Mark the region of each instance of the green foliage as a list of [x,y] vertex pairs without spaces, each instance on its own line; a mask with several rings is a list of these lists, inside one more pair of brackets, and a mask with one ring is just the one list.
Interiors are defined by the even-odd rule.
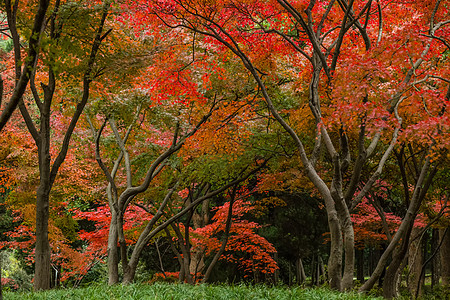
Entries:
[[33,293],[13,293],[9,292],[4,295],[8,299],[49,299],[88,299],[92,300],[101,299],[206,299],[212,299],[216,300],[223,299],[275,299],[338,299],[346,300],[367,299],[380,299],[353,293],[341,293],[324,289],[309,289],[278,287],[270,287],[261,285],[253,286],[242,285],[228,286],[199,285],[195,286],[179,284],[156,283],[152,285],[137,284],[125,286],[121,285],[112,286],[100,285],[92,285],[88,288],[76,289],[65,289]]
[[2,250],[0,257],[2,261],[2,278],[6,278],[12,280],[12,284],[20,291],[30,291],[32,288],[31,280],[33,276],[27,273],[27,270],[24,269],[22,259],[18,259],[18,253],[10,250]]
[[8,39],[4,40],[1,40],[0,43],[0,49],[5,52],[7,53],[11,51],[13,48],[13,43],[12,39]]

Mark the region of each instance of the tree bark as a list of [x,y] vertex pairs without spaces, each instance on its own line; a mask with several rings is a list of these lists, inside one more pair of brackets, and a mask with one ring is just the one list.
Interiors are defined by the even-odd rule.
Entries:
[[[388,292],[384,290],[391,298],[395,290],[391,285],[394,283],[396,273],[403,257],[407,252],[409,238],[417,212],[423,200],[430,185],[436,169],[434,169],[429,175],[428,172],[430,167],[430,159],[427,158],[421,169],[420,175],[416,182],[415,187],[411,201],[405,216],[396,233],[386,249],[381,256],[373,273],[370,277],[359,290],[362,292],[370,290],[383,272],[383,270],[387,263],[389,258],[396,248],[398,243],[402,240],[399,251],[395,254],[393,259],[387,271],[383,286],[386,285]],[[426,174],[428,174],[428,178],[425,180]]]
[[[390,299],[397,297],[398,294],[397,287],[399,272],[403,271],[399,269],[408,251],[411,232],[411,227],[405,235],[402,240],[400,248],[395,252],[392,260],[387,269],[385,277],[383,283],[383,297]],[[401,233],[397,232],[396,235]]]
[[48,188],[45,184],[41,184],[37,192],[36,211],[36,235],[35,258],[35,265],[34,288],[36,291],[50,289],[51,270],[50,257],[50,246],[48,238],[48,226],[49,204],[49,193]]
[[306,279],[306,276],[304,268],[301,257],[298,257],[296,262],[297,276],[297,284],[299,285],[303,284]]
[[222,238],[222,243],[220,248],[213,258],[213,259],[208,267],[207,271],[205,273],[202,283],[206,283],[208,281],[213,269],[221,256],[225,250],[228,242],[229,234],[232,222],[233,210],[233,205],[235,200],[237,188],[237,184],[233,189],[233,190],[229,204],[229,206],[227,218],[225,226],[225,229]]
[[[431,268],[432,275],[431,286],[432,288],[439,285],[440,273],[440,267],[439,269],[440,264],[439,263],[440,259],[439,251],[437,256],[436,254],[432,259],[432,263]],[[434,228],[432,232],[432,240],[431,253],[433,253],[437,250],[439,243],[439,229]]]
[[39,171],[40,181],[36,196],[36,234],[35,257],[35,263],[34,290],[46,290],[51,288],[51,263],[50,261],[51,253],[48,235],[49,202],[51,187],[50,172],[51,174],[50,141],[50,104],[53,97],[54,85],[50,83],[50,88],[45,88],[45,101],[47,101],[41,110],[40,119],[40,139],[36,141],[38,148]]
[[[424,276],[421,276],[422,272],[422,266],[424,261],[422,245],[422,239],[416,238],[411,244],[408,250],[409,253],[408,256],[409,274],[408,279],[408,288],[411,295],[421,294],[422,290],[422,286],[424,281]],[[421,228],[413,228],[412,233],[413,236],[417,236],[421,232]]]
[[356,267],[357,279],[360,283],[364,283],[364,250],[362,249],[357,249],[355,255],[356,253]]
[[341,289],[342,279],[341,275],[342,269],[343,245],[341,227],[338,219],[336,210],[327,209],[329,228],[331,233],[330,254],[328,262],[328,274],[329,278],[330,288],[340,291]]
[[116,223],[117,214],[113,208],[111,211],[111,220],[109,230],[108,242],[107,253],[108,279],[108,284],[111,285],[117,284],[119,281],[119,266],[118,268],[119,260],[119,256],[117,242],[118,244],[118,237]]
[[2,253],[0,250],[0,300],[3,300],[3,292],[1,280],[2,278],[1,274],[2,270],[2,261],[3,255],[2,257]]
[[442,284],[445,288],[450,286],[450,229],[444,230],[446,229],[441,229],[439,230],[440,238],[443,239],[442,244],[440,248],[441,268],[441,272]]

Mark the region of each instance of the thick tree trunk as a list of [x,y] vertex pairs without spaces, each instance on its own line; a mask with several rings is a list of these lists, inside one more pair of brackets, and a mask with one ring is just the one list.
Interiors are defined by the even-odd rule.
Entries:
[[[408,250],[409,253],[408,256],[409,273],[408,280],[408,288],[411,295],[415,296],[419,288],[419,295],[421,294],[423,282],[424,282],[424,276],[421,276],[422,270],[422,266],[424,261],[422,245],[421,239],[418,238],[412,242]],[[412,233],[413,236],[417,236],[422,231],[418,228],[413,228]]]
[[330,254],[328,262],[328,273],[330,285],[330,288],[336,290],[341,291],[342,277],[341,278],[342,266],[343,248],[342,233],[340,223],[338,219],[336,210],[332,210],[327,207],[328,216],[328,220],[330,231],[331,238],[330,249]]
[[450,286],[450,229],[446,230],[445,229],[441,229],[439,230],[440,238],[444,240],[443,241],[441,247],[440,246],[441,268],[441,272],[442,284],[445,288],[446,287]]
[[49,110],[43,109],[41,112],[41,124],[40,128],[41,132],[41,139],[38,145],[38,153],[40,182],[36,196],[36,234],[35,257],[35,264],[34,287],[35,290],[46,290],[51,288],[51,253],[48,235],[49,201],[51,187],[50,174],[50,164],[51,160],[50,155],[50,119]]
[[49,205],[49,190],[45,183],[41,183],[37,192],[36,213],[36,235],[35,258],[35,265],[34,288],[36,290],[45,290],[50,289],[51,272],[50,253],[50,246],[48,238],[48,227]]
[[351,290],[353,287],[354,267],[355,261],[354,238],[354,233],[353,226],[347,209],[347,215],[345,219],[345,222],[343,226],[344,240],[344,249],[345,253],[344,264],[344,271],[342,281],[342,290]]
[[108,275],[108,284],[111,285],[117,284],[119,281],[119,271],[118,273],[119,256],[117,242],[118,244],[118,235],[117,231],[116,222],[117,215],[114,209],[111,209],[111,213],[112,213],[108,239],[107,257]]

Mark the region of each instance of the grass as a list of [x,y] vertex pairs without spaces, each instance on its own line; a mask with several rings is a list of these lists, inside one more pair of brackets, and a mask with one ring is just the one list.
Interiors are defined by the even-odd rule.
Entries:
[[92,285],[86,288],[72,289],[63,289],[40,292],[17,293],[13,292],[6,292],[4,299],[16,299],[20,300],[33,299],[44,299],[48,300],[59,299],[67,300],[72,299],[106,300],[115,299],[193,299],[197,300],[210,299],[216,300],[243,299],[247,300],[266,299],[272,299],[276,300],[287,299],[305,299],[309,300],[330,299],[353,300],[380,299],[353,293],[340,293],[321,288],[319,289],[310,289],[279,287],[237,285],[199,285],[193,286],[182,284],[155,283],[151,285],[143,284],[135,284],[127,286],[118,285],[114,286],[98,285]]

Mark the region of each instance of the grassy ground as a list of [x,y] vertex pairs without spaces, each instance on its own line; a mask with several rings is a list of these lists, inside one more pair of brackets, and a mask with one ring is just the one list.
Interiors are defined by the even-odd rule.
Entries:
[[261,299],[305,299],[309,300],[322,299],[362,300],[369,299],[381,299],[361,295],[353,293],[339,293],[323,289],[309,289],[259,286],[247,286],[243,285],[229,286],[225,285],[221,286],[201,285],[194,286],[179,284],[156,283],[152,285],[138,284],[126,286],[119,285],[111,287],[104,285],[93,285],[87,288],[73,289],[64,289],[33,293],[18,293],[8,292],[4,294],[4,299],[18,299],[22,300],[31,299],[44,299],[48,300],[57,299],[81,299],[98,300],[103,299],[107,300],[114,299],[192,299],[198,300],[207,299],[221,300],[238,299],[252,300]]

